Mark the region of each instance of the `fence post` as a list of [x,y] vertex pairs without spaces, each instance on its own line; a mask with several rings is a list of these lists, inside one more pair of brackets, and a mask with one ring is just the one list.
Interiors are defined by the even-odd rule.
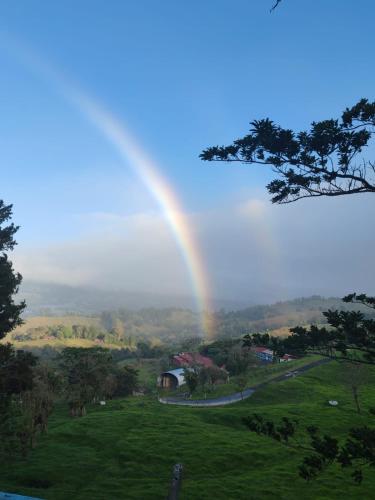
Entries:
[[167,499],[168,500],[178,500],[182,482],[182,474],[183,468],[182,464],[175,464],[173,467],[172,478],[169,493]]

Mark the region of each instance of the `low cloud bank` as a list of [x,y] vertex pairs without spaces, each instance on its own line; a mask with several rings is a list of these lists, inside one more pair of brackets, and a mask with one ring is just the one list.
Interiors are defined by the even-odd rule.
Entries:
[[[375,204],[371,196],[354,196],[334,199],[306,200],[286,206],[273,206],[266,200],[251,198],[235,205],[202,213],[186,215],[192,230],[199,243],[211,284],[212,297],[245,302],[266,302],[316,294],[340,296],[353,290],[375,293],[375,272],[373,262],[375,235],[372,222],[375,218]],[[86,215],[87,226],[96,227],[77,240],[39,247],[18,247],[14,254],[15,266],[27,279],[73,285],[82,285],[105,289],[170,294],[191,295],[192,291],[187,270],[175,240],[166,222],[159,214],[147,213],[125,216],[115,214],[98,213]]]

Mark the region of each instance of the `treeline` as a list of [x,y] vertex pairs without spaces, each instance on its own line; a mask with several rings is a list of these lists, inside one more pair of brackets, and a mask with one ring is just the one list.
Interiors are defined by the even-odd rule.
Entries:
[[62,325],[40,326],[32,328],[28,328],[25,332],[13,334],[12,339],[18,341],[28,341],[48,339],[56,339],[60,340],[69,339],[80,339],[97,340],[101,342],[111,342],[115,340],[114,335],[102,328],[91,325],[75,324],[77,325],[68,326],[61,324]]

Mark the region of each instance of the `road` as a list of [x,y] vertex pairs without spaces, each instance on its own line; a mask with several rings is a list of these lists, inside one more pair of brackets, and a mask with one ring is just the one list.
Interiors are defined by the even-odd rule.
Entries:
[[197,407],[210,407],[221,406],[234,403],[248,398],[257,390],[271,383],[284,381],[297,376],[311,369],[331,361],[331,359],[323,359],[321,360],[315,361],[297,369],[284,373],[265,382],[258,384],[246,389],[242,393],[240,392],[234,393],[230,395],[212,399],[190,400],[173,397],[159,398],[159,402],[163,404]]

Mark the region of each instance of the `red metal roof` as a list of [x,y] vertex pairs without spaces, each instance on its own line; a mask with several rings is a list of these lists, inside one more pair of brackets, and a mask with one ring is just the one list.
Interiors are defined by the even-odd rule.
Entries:
[[273,351],[265,347],[256,346],[251,348],[254,352],[262,352],[270,354],[273,354]]
[[195,364],[204,366],[206,367],[213,366],[213,361],[209,358],[202,355],[198,353],[190,353],[182,352],[177,355],[173,356],[174,363],[180,366],[191,366]]
[[296,357],[292,355],[288,354],[286,354],[280,359],[296,359]]

